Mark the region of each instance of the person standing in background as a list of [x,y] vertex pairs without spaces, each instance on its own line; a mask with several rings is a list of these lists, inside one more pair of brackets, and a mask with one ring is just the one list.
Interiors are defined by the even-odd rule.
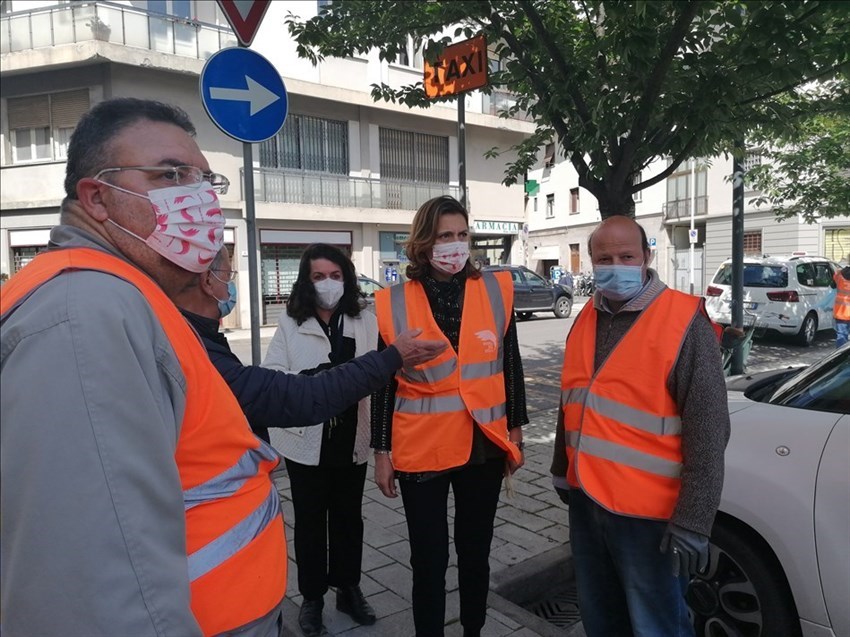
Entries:
[[375,296],[381,347],[404,329],[421,326],[424,338],[445,340],[451,347],[428,364],[404,367],[386,388],[372,396],[372,445],[375,450],[375,481],[383,494],[394,499],[399,481],[409,536],[413,582],[412,600],[416,637],[439,637],[445,633],[445,576],[449,558],[447,506],[449,487],[455,495],[454,542],[457,554],[461,621],[464,637],[478,637],[485,623],[489,582],[489,557],[495,516],[503,476],[522,466],[522,425],[527,423],[524,382],[513,312],[513,288],[509,272],[480,272],[470,263],[468,213],[458,201],[445,195],[425,202],[416,212],[406,250],[409,261],[406,284],[379,291]]
[[850,263],[834,274],[833,281],[836,289],[833,309],[834,321],[834,327],[836,335],[836,349],[850,341]]
[[[363,534],[361,507],[369,454],[370,400],[365,398],[349,405],[322,424],[298,429],[271,429],[271,443],[284,456],[290,480],[295,519],[295,547],[299,592],[304,596],[298,619],[305,637],[321,635],[324,596],[329,586],[336,587],[336,607],[362,625],[375,624],[376,616],[360,589]],[[376,348],[378,335],[375,315],[364,308],[353,263],[339,248],[325,244],[314,244],[307,247],[301,258],[298,275],[262,365],[276,371],[310,375],[335,367]]]

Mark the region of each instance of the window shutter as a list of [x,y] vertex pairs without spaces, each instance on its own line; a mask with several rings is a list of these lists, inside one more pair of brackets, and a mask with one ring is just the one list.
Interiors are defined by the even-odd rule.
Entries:
[[8,99],[8,118],[10,130],[18,129],[41,128],[50,127],[50,116],[48,95],[42,95]]
[[52,124],[54,128],[75,128],[80,119],[89,109],[89,92],[87,88],[77,90],[51,94],[51,108]]

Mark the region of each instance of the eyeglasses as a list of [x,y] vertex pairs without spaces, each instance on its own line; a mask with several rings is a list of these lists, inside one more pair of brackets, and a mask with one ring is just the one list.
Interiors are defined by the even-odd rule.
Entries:
[[[239,271],[233,270],[211,269],[212,274],[223,283],[226,283],[235,279]],[[214,273],[218,273],[222,275],[221,278]]]
[[219,194],[226,194],[230,184],[229,180],[222,174],[211,172],[205,172],[196,166],[165,166],[153,167],[135,166],[104,168],[93,177],[97,179],[107,173],[134,170],[160,173],[159,178],[173,186],[199,187],[202,182],[209,182],[215,192]]

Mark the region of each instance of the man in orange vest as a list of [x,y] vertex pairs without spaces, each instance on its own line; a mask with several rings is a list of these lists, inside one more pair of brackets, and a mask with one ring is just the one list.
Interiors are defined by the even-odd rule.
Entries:
[[206,270],[222,247],[224,219],[217,196],[227,191],[228,180],[211,169],[193,138],[195,129],[184,111],[155,101],[122,98],[99,103],[81,119],[70,140],[60,224],[52,229],[50,247],[4,285],[0,304],[2,387],[0,394],[0,463],[3,485],[0,549],[0,588],[3,635],[241,635],[247,637],[278,637],[286,582],[286,552],[279,497],[269,477],[280,456],[252,433],[234,395],[212,364],[198,337],[168,297]]
[[552,471],[556,489],[569,507],[570,536],[583,624],[588,637],[623,635],[662,637],[693,635],[684,596],[689,577],[704,570],[708,562],[708,540],[722,490],[725,448],[729,435],[729,415],[717,337],[699,298],[668,289],[649,266],[651,254],[644,230],[631,218],[617,216],[604,220],[590,236],[588,249],[594,269],[596,294],[579,314],[567,338],[562,376],[562,394]]
[[836,334],[836,348],[840,347],[850,340],[850,263],[841,270],[835,273],[834,277],[834,281],[836,292],[833,311],[834,315],[834,327]]

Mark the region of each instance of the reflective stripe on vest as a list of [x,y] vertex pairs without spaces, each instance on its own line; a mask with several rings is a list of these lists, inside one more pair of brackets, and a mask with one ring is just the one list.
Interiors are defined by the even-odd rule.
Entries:
[[[460,357],[450,347],[434,361],[415,367],[406,367],[398,372],[392,431],[393,462],[398,470],[411,472],[439,470],[461,465],[467,461],[471,447],[473,422],[479,426],[486,436],[518,460],[518,448],[508,441],[503,369],[503,342],[512,308],[513,291],[509,273],[484,272],[480,278],[466,280],[459,345]],[[378,291],[376,298],[376,312],[382,339],[388,344],[406,329],[422,328],[421,338],[446,340],[433,318],[425,291],[417,281]],[[439,429],[426,419],[439,415]]]
[[579,404],[589,407],[599,414],[656,435],[672,435],[681,433],[681,420],[679,416],[658,416],[632,407],[628,405],[593,393],[586,387],[564,390],[561,396],[562,404]]
[[286,582],[286,549],[278,496],[269,475],[280,460],[275,451],[253,435],[234,395],[211,363],[197,335],[155,282],[129,263],[99,250],[81,248],[48,251],[35,258],[3,287],[0,311],[4,319],[39,287],[56,276],[75,270],[93,270],[122,278],[137,288],[152,308],[175,353],[186,381],[186,404],[174,455],[184,497],[187,556],[192,611],[206,636],[235,630],[271,613],[284,598]]
[[669,519],[677,502],[682,468],[681,441],[682,423],[674,400],[667,388],[667,382],[675,366],[681,346],[690,325],[699,312],[704,312],[701,299],[667,289],[654,299],[635,321],[599,368],[595,369],[597,311],[590,303],[580,313],[567,339],[562,376],[561,398],[569,464],[567,479],[572,486],[581,488],[600,505],[615,513],[651,519]]

